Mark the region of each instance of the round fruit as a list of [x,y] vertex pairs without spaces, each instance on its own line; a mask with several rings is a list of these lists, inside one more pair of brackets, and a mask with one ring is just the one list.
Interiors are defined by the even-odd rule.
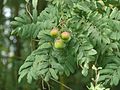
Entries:
[[70,33],[68,32],[64,32],[61,34],[61,38],[64,40],[69,40],[70,38]]
[[58,49],[64,48],[64,44],[65,45],[63,41],[64,40],[58,39],[60,40],[56,40],[54,44],[54,47]]
[[58,28],[53,28],[50,33],[51,36],[53,37],[57,37],[59,33]]

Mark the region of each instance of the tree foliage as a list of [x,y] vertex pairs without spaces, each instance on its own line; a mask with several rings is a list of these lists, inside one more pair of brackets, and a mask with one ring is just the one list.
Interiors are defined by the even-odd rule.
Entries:
[[[40,78],[45,81],[47,82],[52,79],[54,79],[58,80],[61,75],[65,75],[68,76],[79,71],[77,70],[80,68],[82,69],[81,74],[87,78],[89,74],[90,76],[94,70],[91,71],[93,65],[97,66],[98,67],[102,67],[102,69],[98,70],[99,74],[98,82],[103,84],[104,85],[118,85],[120,78],[120,41],[119,43],[120,37],[120,12],[117,5],[116,5],[117,0],[112,4],[114,5],[110,4],[113,2],[107,0],[104,2],[101,0],[98,1],[94,0],[47,0],[48,2],[48,6],[41,13],[37,12],[36,5],[37,0],[33,0],[32,2],[33,6],[32,14],[28,11],[20,16],[16,17],[15,16],[15,21],[12,21],[12,25],[14,26],[14,29],[12,33],[18,35],[24,39],[33,39],[38,42],[37,48],[27,57],[23,65],[20,67],[19,72],[19,83],[23,77],[26,76],[29,83],[31,83],[33,79],[37,80]],[[51,38],[50,31],[55,27],[59,28],[60,33],[64,31],[67,31],[71,33],[71,37],[70,41],[66,43],[65,47],[61,49],[56,49],[54,46],[54,41],[57,39],[52,37]]]

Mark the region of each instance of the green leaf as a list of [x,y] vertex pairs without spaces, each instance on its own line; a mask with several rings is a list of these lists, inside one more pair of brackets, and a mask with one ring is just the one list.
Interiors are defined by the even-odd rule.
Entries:
[[46,74],[44,79],[47,83],[49,81],[50,77],[50,72],[46,72],[48,73]]
[[116,17],[118,10],[119,9],[115,7],[110,15],[111,20],[112,19]]
[[24,19],[20,17],[15,17],[15,19],[17,22],[26,23]]
[[109,73],[108,75],[103,75],[99,77],[98,81],[100,81],[100,82],[106,79],[109,79],[110,77]]
[[120,81],[120,66],[117,71],[117,73]]
[[49,63],[47,62],[42,63],[38,64],[37,70],[40,70],[48,67],[49,65]]
[[106,36],[105,36],[103,37],[102,38],[103,42],[107,44],[110,44],[110,38]]
[[100,69],[100,74],[110,74],[114,73],[114,70],[110,69],[102,69],[101,71]]
[[59,69],[57,70],[63,71],[64,69],[62,65],[58,63],[54,62],[51,62],[52,68]]
[[86,12],[90,12],[91,11],[89,7],[83,2],[84,3],[77,4],[75,5],[74,3],[74,7],[84,11]]
[[54,69],[50,68],[49,70],[53,78],[56,78],[54,79],[58,80],[58,78],[57,74]]
[[79,50],[79,52],[77,56],[77,60],[78,60],[82,59],[83,55],[83,51],[81,50]]
[[117,32],[113,32],[110,37],[111,39],[116,40],[117,38]]
[[111,43],[110,46],[115,49],[118,49],[118,43]]
[[32,0],[32,4],[35,9],[37,8],[37,6],[38,0]]
[[31,67],[30,71],[28,72],[30,72],[32,77],[36,80],[38,79],[37,70],[33,67]]
[[66,66],[73,74],[74,72],[75,71],[73,66],[68,62],[66,62]]
[[117,74],[115,73],[114,72],[113,79],[112,80],[114,85],[118,85],[119,81],[119,78]]
[[11,25],[16,26],[21,26],[23,24],[21,22],[13,21],[12,20]]
[[23,70],[19,73],[20,75],[18,79],[19,84],[20,83],[22,78],[28,73],[28,69],[25,69]]
[[46,42],[48,43],[43,43],[40,47],[39,45],[39,49],[44,49],[51,48],[51,46],[50,42]]
[[87,44],[82,47],[84,51],[85,50],[89,50],[94,48],[93,47],[91,44],[87,43],[85,43]]
[[[117,65],[113,63],[114,64],[107,64],[106,69],[110,69],[115,70],[119,67]],[[103,68],[103,70],[104,70],[104,69]]]
[[64,67],[64,71],[67,77],[68,76],[70,75],[70,72],[66,65]]
[[33,11],[33,22],[36,23],[37,21],[37,10],[35,8]]
[[38,76],[39,75],[43,75],[47,73],[48,72],[48,68],[47,68],[37,71]]
[[27,75],[27,79],[28,83],[31,83],[32,81],[32,77],[30,71]]
[[84,77],[85,75],[85,78],[88,74],[88,69],[87,68],[83,68],[82,73]]
[[28,68],[28,67],[32,66],[33,62],[26,62],[20,67],[19,72],[20,72],[24,69]]
[[93,55],[97,54],[97,51],[93,49],[90,50],[86,53],[89,55]]
[[87,57],[83,57],[79,62],[80,66],[81,65],[87,60]]

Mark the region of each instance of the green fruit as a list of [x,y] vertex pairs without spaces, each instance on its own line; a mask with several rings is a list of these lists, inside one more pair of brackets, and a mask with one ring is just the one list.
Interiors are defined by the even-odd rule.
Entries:
[[59,39],[60,40],[56,40],[54,44],[54,46],[57,50],[58,49],[64,48],[65,44],[64,44],[63,40]]
[[53,37],[57,37],[59,33],[58,28],[53,28],[50,33],[51,36]]
[[68,32],[64,32],[61,34],[61,38],[64,40],[69,40],[70,38],[70,33]]

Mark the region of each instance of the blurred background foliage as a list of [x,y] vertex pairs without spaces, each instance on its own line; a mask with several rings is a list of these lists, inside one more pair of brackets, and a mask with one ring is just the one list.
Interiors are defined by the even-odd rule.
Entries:
[[[25,12],[25,1],[23,0],[0,0],[0,90],[41,90],[41,82],[39,79],[37,82],[33,82],[31,85],[27,83],[26,84],[26,80],[23,80],[22,83],[18,83],[18,70],[21,65],[24,61],[26,57],[30,54],[31,50],[30,40],[24,40],[17,37],[11,35],[11,30],[10,21],[13,20],[14,17],[19,15],[20,13]],[[81,81],[81,77],[79,73],[76,74],[71,76],[65,80],[65,84],[69,86],[75,90],[80,90],[80,88],[82,88],[81,90],[88,90],[84,88],[86,87],[84,83],[86,83],[86,76],[83,80],[82,78],[83,81]],[[118,0],[104,0],[106,5],[109,5],[108,2],[111,3],[112,6],[117,6],[120,10],[120,1]],[[39,14],[46,6],[47,2],[44,0],[39,0],[38,8]],[[54,86],[53,90],[55,90],[59,88],[61,89],[58,90],[63,90],[65,89],[60,88],[60,85],[55,83],[56,82],[50,82],[51,86]],[[117,87],[113,87],[113,89],[111,90],[119,90],[120,87],[120,83]]]

